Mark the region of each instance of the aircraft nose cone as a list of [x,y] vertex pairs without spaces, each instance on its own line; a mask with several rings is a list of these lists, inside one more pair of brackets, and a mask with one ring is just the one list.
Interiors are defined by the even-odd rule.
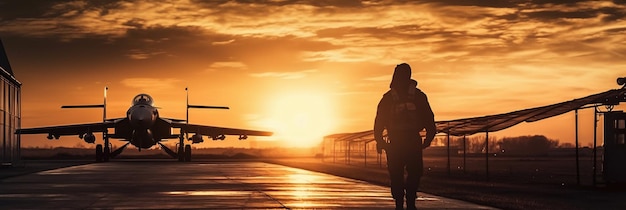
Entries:
[[151,114],[148,110],[144,109],[135,109],[137,110],[133,110],[129,116],[129,119],[132,125],[136,127],[145,128],[150,128],[153,123]]

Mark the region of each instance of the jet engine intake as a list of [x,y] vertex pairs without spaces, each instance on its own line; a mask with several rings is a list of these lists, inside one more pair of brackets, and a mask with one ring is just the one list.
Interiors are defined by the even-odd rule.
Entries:
[[202,135],[196,134],[195,134],[188,140],[191,140],[193,144],[201,143],[204,142]]
[[87,143],[91,143],[90,144],[95,142],[96,138],[94,134],[90,132],[88,133],[87,133],[83,136],[83,140]]
[[245,140],[249,137],[247,135],[239,135],[239,140]]

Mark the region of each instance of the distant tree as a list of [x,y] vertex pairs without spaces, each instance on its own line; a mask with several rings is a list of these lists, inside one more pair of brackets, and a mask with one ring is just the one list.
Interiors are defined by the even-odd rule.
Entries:
[[562,143],[557,147],[562,148],[575,148],[575,145],[571,143]]
[[484,137],[474,136],[470,138],[467,138],[467,148],[468,152],[473,153],[481,153],[484,147]]
[[[477,136],[467,137],[467,141],[466,145],[468,153],[485,153],[486,147],[485,135],[478,135]],[[489,136],[489,149],[488,147],[489,152],[492,152],[497,151],[498,146],[497,143],[497,137],[495,136]],[[460,147],[461,149],[462,147],[462,137],[460,141],[461,142]]]
[[552,140],[542,135],[535,135],[533,136],[529,136],[509,137],[503,138],[498,144],[502,152],[506,154],[515,155],[543,155],[547,154],[550,149],[558,147],[558,140]]
[[[461,149],[462,149],[463,145],[463,137],[460,137],[450,136],[450,146],[456,146]],[[431,146],[446,146],[448,145],[448,141],[447,137],[436,137],[431,144]]]

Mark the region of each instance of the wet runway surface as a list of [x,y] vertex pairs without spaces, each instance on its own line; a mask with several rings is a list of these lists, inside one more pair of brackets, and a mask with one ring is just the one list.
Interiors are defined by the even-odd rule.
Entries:
[[[4,179],[0,180],[0,209],[394,209],[393,200],[387,187],[374,185],[364,182],[305,170],[258,162],[198,162],[184,163],[165,161],[138,161],[121,161],[74,166]],[[417,203],[418,209],[492,209],[487,207],[460,201],[420,193]]]

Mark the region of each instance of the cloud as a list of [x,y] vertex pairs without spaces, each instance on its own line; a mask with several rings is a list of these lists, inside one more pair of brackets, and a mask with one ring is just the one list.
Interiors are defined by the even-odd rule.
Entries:
[[161,51],[156,51],[148,52],[143,50],[137,49],[132,49],[134,50],[130,50],[130,51],[126,56],[132,59],[139,60],[147,59],[154,56],[162,54],[165,54],[165,52]]
[[221,41],[217,41],[210,43],[213,45],[227,45],[232,43],[236,40],[232,39],[229,39],[231,40]]
[[298,79],[306,77],[307,75],[318,71],[316,70],[303,70],[305,71],[291,72],[267,72],[250,74],[250,76],[255,77],[270,77],[282,79]]
[[247,65],[241,62],[216,62],[212,64],[207,68],[207,71],[228,70],[243,69],[247,69]]
[[146,91],[146,90],[155,91],[174,89],[178,87],[177,83],[182,82],[177,79],[171,79],[149,78],[126,78],[121,81],[122,84],[128,87],[133,88],[140,89]]

